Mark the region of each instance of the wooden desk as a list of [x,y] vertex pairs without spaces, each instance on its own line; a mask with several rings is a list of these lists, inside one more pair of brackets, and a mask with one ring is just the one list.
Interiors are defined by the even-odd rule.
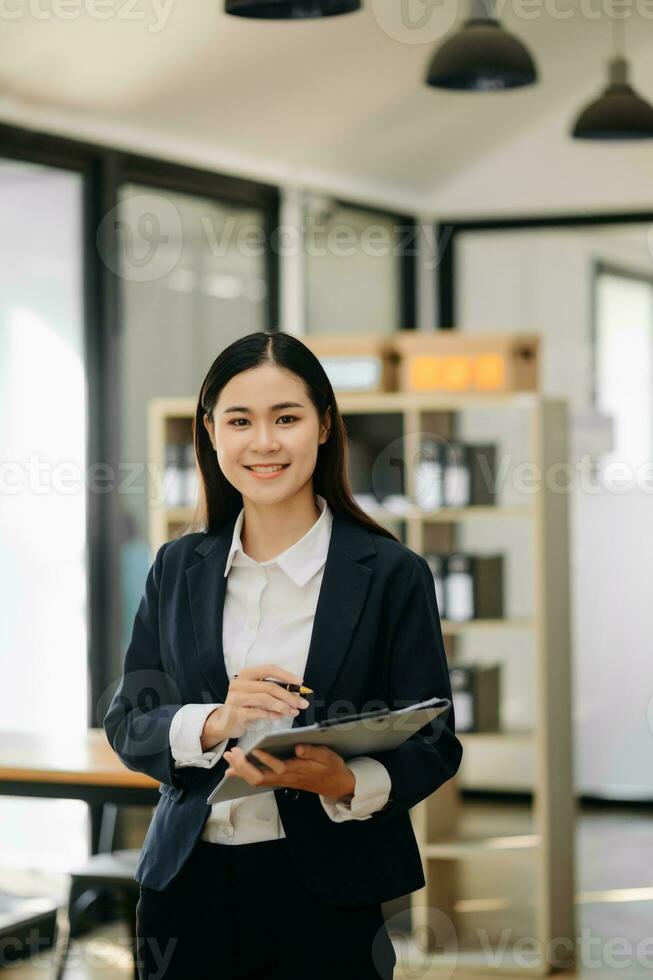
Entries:
[[0,732],[0,795],[83,800],[88,804],[91,820],[91,853],[105,852],[112,849],[118,805],[155,806],[159,799],[158,782],[147,775],[127,769],[111,747],[102,728],[91,728],[80,737]]

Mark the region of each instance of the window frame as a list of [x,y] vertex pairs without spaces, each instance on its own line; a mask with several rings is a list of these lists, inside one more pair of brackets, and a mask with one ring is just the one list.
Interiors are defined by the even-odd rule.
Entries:
[[[124,184],[133,184],[209,198],[224,204],[255,206],[263,210],[266,237],[267,307],[267,330],[278,330],[279,306],[278,255],[269,246],[272,230],[279,225],[280,194],[276,186],[136,153],[0,123],[0,157],[79,173],[83,179],[82,224],[82,275],[87,428],[86,465],[109,464],[108,474],[118,473],[120,424],[119,343],[122,328],[119,278],[103,263],[97,245],[97,232],[103,217],[119,204],[119,191]],[[92,493],[86,488],[87,635],[88,705],[88,727],[101,727],[102,719],[98,714],[106,700],[106,693],[115,682],[112,672],[115,651],[120,648],[120,616],[119,519],[117,493]],[[102,255],[118,254],[118,234],[110,221],[103,225]]]
[[503,219],[485,218],[474,218],[466,220],[441,216],[433,225],[434,239],[438,244],[438,258],[435,271],[435,285],[437,300],[436,329],[456,329],[457,312],[455,296],[457,244],[460,235],[470,231],[520,231],[538,228],[578,228],[626,224],[653,223],[653,211],[629,212],[580,212],[576,214],[518,215]]

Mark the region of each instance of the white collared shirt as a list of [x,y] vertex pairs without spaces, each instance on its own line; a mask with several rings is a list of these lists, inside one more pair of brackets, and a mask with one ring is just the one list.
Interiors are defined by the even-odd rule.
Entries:
[[[223,645],[226,673],[229,678],[245,667],[265,663],[273,663],[299,676],[304,676],[314,618],[329,546],[333,515],[324,497],[315,494],[321,515],[303,537],[273,559],[258,563],[243,551],[241,537],[245,509],[240,511],[235,524],[224,573],[227,578],[223,615]],[[214,804],[202,832],[202,839],[227,844],[243,844],[285,837],[274,794],[273,790],[250,797]],[[372,813],[383,808],[390,797],[391,781],[387,769],[375,759],[361,756],[347,762],[356,779],[355,791],[349,802],[341,802],[318,795],[324,809],[334,823],[352,819],[371,819]],[[206,752],[202,752],[200,738],[206,718],[219,704],[186,704],[175,713],[170,728],[170,745],[176,768],[187,766],[212,767],[219,761],[230,739],[226,739]],[[251,740],[254,730],[261,733],[292,728],[293,716],[285,716],[277,720],[256,720],[238,741]]]

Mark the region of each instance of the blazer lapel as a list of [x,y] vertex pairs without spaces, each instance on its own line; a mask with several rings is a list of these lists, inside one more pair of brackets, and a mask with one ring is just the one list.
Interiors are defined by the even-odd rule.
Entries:
[[224,659],[222,641],[224,600],[226,593],[226,580],[224,573],[227,557],[231,543],[236,515],[219,532],[207,536],[194,550],[205,557],[185,571],[198,658],[202,672],[216,703],[225,703],[230,680],[227,676]]
[[[360,559],[374,555],[376,550],[372,536],[368,530],[345,516],[334,513],[328,552],[315,614],[303,682],[315,691],[311,721],[318,721],[325,717],[329,695],[350,644],[353,633],[362,611],[374,572],[369,566],[358,563]],[[225,667],[222,640],[223,612],[227,580],[223,574],[233,533],[235,516],[224,528],[202,541],[195,549],[204,559],[186,570],[186,577],[199,661],[204,676],[218,703],[226,699],[229,683]],[[310,708],[302,711],[293,719],[293,727],[305,724],[305,715]],[[272,651],[269,660],[275,661]]]

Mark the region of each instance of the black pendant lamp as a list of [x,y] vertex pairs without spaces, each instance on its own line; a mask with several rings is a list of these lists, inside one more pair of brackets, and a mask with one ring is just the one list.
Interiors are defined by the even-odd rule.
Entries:
[[251,18],[266,19],[301,19],[325,17],[354,12],[361,8],[361,0],[225,0],[225,12],[232,15]]
[[617,38],[617,28],[622,24],[613,17],[613,33],[614,55],[609,64],[609,84],[602,95],[583,109],[577,119],[572,131],[572,136],[577,139],[612,140],[646,139],[653,138],[653,107],[634,92],[628,81],[628,64],[620,52],[623,50],[623,37]]
[[442,43],[433,56],[426,75],[426,83],[431,86],[441,88],[474,91],[486,91],[501,90],[533,84],[538,79],[532,56],[519,39],[505,31],[494,15],[493,0],[472,0],[470,18],[465,21],[461,30]]

